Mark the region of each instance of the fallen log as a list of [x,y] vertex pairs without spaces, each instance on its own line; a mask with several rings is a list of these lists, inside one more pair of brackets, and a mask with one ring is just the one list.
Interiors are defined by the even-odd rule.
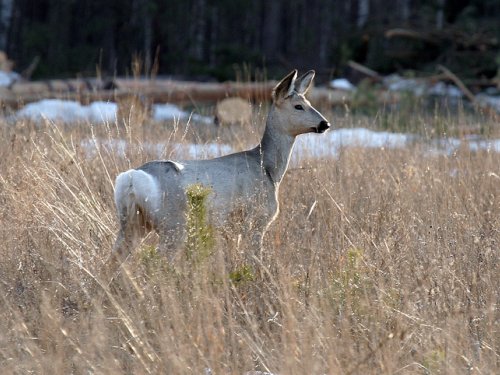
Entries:
[[17,82],[9,87],[0,87],[0,103],[5,107],[16,108],[30,102],[51,98],[58,99],[74,100],[84,103],[100,100],[105,101],[115,101],[132,96],[139,96],[152,103],[166,102],[178,104],[190,104],[204,102],[214,102],[229,97],[239,97],[252,101],[266,101],[270,99],[272,89],[276,83],[271,81],[265,82],[253,82],[243,83],[237,82],[215,83],[207,83],[161,80],[116,79],[111,82],[103,82],[96,79],[76,80],[55,80],[35,82]]
[[385,32],[385,37],[390,39],[391,38],[400,37],[412,39],[421,40],[431,44],[439,44],[439,42],[435,35],[431,33],[426,33],[408,29],[395,28],[397,29],[390,29]]
[[[56,99],[77,101],[83,104],[88,104],[95,101],[102,101],[125,102],[134,98],[138,98],[144,102],[151,104],[158,103],[171,103],[181,105],[185,105],[205,103],[215,103],[226,98],[238,97],[251,102],[261,102],[270,101],[272,89],[275,85],[275,81],[257,82],[241,82],[207,83],[161,79],[154,80],[118,78],[107,82],[96,79],[82,79],[54,80],[35,82],[17,82],[9,87],[0,87],[0,104],[5,108],[16,109],[28,103],[45,99]],[[335,106],[349,104],[351,99],[351,95],[340,90],[334,90],[323,88],[314,88],[309,95],[309,99],[317,105]]]

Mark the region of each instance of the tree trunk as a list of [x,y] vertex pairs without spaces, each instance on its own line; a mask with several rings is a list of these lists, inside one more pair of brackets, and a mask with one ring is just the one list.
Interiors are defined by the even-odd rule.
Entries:
[[270,1],[265,3],[264,7],[263,22],[262,49],[268,61],[272,61],[276,59],[278,55],[277,51],[279,46],[279,38],[281,22],[280,23],[281,7],[281,3],[278,1]]
[[405,23],[409,20],[411,13],[411,0],[400,0],[401,8],[401,18]]
[[111,23],[107,24],[104,31],[103,40],[103,52],[107,57],[105,60],[105,70],[108,75],[112,75],[116,74],[117,64],[117,58],[115,40],[115,36],[114,25],[111,21]]
[[329,1],[325,1],[320,4],[319,15],[320,19],[319,34],[319,64],[321,68],[327,67],[330,48],[331,33],[332,23],[332,9]]
[[153,25],[151,13],[150,8],[149,0],[143,0],[143,6],[142,10],[143,20],[143,28],[144,32],[143,36],[144,66],[145,72],[148,76],[151,72],[152,62],[152,57],[151,55],[152,51],[153,29]]
[[444,14],[445,0],[437,0],[437,6],[438,8],[436,14],[436,27],[438,30],[442,30],[444,25]]
[[47,48],[47,52],[46,63],[50,66],[49,70],[51,74],[59,74],[66,69],[69,59],[67,51],[70,45],[71,31],[71,19],[72,4],[69,2],[61,0],[51,0],[49,3],[49,25],[51,32],[49,35],[49,42]]
[[211,20],[210,35],[209,58],[209,66],[213,68],[216,66],[217,61],[216,50],[217,52],[218,31],[219,11],[218,7],[214,4],[211,9],[211,15],[210,13]]
[[7,43],[9,30],[14,7],[14,0],[1,0],[0,5],[0,50],[5,51],[7,47]]
[[196,0],[194,5],[192,21],[191,34],[191,57],[198,61],[202,61],[204,56],[205,35],[206,15],[206,0]]
[[358,0],[358,10],[356,23],[358,28],[359,29],[363,28],[366,24],[370,11],[370,1],[368,0]]

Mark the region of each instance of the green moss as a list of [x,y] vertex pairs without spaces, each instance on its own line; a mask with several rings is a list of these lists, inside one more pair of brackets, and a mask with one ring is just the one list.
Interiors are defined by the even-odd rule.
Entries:
[[158,253],[156,246],[150,246],[152,245],[142,247],[139,252],[139,256],[140,262],[144,269],[147,275],[151,277],[157,274],[163,274],[168,267],[168,263],[165,257]]
[[345,255],[338,270],[333,272],[329,295],[333,303],[337,305],[337,308],[342,309],[347,305],[354,311],[360,314],[366,313],[367,307],[362,305],[361,297],[367,290],[372,287],[364,261],[364,253],[363,249],[355,248],[350,248]]
[[425,369],[425,374],[438,374],[443,373],[443,366],[445,362],[446,358],[446,354],[444,350],[440,348],[437,348],[426,353],[423,359],[422,365]]
[[248,282],[254,281],[255,279],[254,271],[253,271],[252,267],[247,265],[242,265],[244,266],[239,267],[229,274],[229,278],[234,285],[242,285]]
[[188,260],[201,261],[206,258],[211,254],[215,244],[215,240],[213,228],[209,223],[207,209],[207,200],[212,190],[200,184],[195,184],[188,187],[186,192],[187,202],[187,209],[186,228],[187,232],[186,249],[186,256]]

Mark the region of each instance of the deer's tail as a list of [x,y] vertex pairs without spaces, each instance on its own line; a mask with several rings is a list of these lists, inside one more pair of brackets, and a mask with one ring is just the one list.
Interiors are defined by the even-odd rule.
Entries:
[[114,195],[115,203],[119,219],[122,226],[138,225],[144,229],[150,229],[151,224],[148,219],[152,217],[157,210],[160,204],[159,200],[158,185],[155,178],[149,174],[141,170],[132,169],[118,175],[115,182],[115,190]]

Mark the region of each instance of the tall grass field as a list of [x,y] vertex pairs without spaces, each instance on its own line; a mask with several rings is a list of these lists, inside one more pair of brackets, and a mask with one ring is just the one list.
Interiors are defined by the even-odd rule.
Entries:
[[[0,374],[242,374],[258,371],[281,375],[364,374],[496,374],[500,367],[499,297],[500,195],[500,154],[492,150],[467,148],[467,129],[483,129],[487,137],[496,137],[499,124],[485,116],[438,112],[427,115],[418,111],[403,119],[393,115],[365,117],[322,110],[335,128],[378,127],[397,129],[401,121],[425,140],[402,148],[346,147],[328,157],[304,156],[288,170],[280,189],[280,214],[265,237],[262,263],[255,269],[246,262],[252,249],[239,241],[239,232],[221,235],[208,226],[209,248],[197,255],[195,247],[172,264],[156,253],[157,236],[151,233],[111,278],[106,268],[118,227],[113,200],[114,177],[120,172],[158,157],[186,159],[178,144],[226,144],[235,150],[245,150],[258,144],[268,110],[257,105],[251,126],[230,127],[172,121],[152,122],[131,106],[129,115],[107,124],[13,121],[0,124]],[[450,134],[464,141],[454,152],[426,152],[425,143]],[[103,145],[121,142],[120,151]],[[320,145],[325,133],[314,140]]]

